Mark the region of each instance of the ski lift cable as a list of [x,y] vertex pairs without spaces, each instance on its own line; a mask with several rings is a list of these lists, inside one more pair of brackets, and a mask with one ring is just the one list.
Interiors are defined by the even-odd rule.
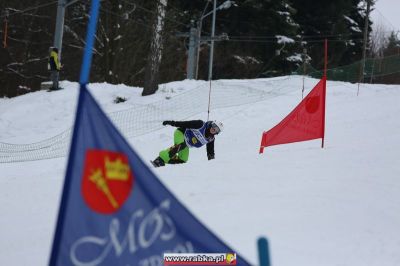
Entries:
[[[236,39],[230,38],[226,40],[223,41],[230,42],[238,42],[263,43],[276,43],[276,40],[263,40],[245,39]],[[322,43],[325,41],[322,39],[320,40],[316,40],[298,41],[294,41],[291,43],[305,43],[303,42],[312,43]],[[358,41],[362,41],[362,39],[343,39],[341,40],[328,40],[331,42],[341,42]]]
[[[116,13],[110,10],[106,9],[102,7],[100,7],[100,11],[117,17],[123,18],[127,20],[131,21],[136,24],[140,25],[151,30],[153,30],[153,27],[149,26],[149,25],[133,19],[131,18],[127,18],[123,15]],[[173,38],[178,39],[174,34],[170,33],[167,32],[166,34]]]
[[398,31],[398,29],[396,29],[396,28],[391,21],[384,16],[379,10],[379,8],[378,10],[375,6],[374,11],[377,11],[381,16],[382,17],[392,26],[393,30],[397,30]]
[[[294,36],[292,35],[284,35],[286,36],[293,39],[301,37],[302,38],[325,38],[323,39],[330,37],[347,37],[358,36],[358,35],[362,36],[362,33],[351,33],[347,34],[329,34],[309,35],[305,35],[299,34]],[[264,39],[272,39],[276,38],[276,35],[259,35],[253,36],[249,35],[251,36],[229,36],[232,38],[243,38]]]
[[[8,15],[9,17],[14,15],[19,14],[25,13],[36,9],[46,7],[57,3],[59,1],[53,1],[51,2],[39,5],[32,7],[27,8],[23,10],[16,10],[15,12],[11,13]],[[2,15],[0,18],[5,18],[5,15]],[[10,10],[10,8],[7,9]]]

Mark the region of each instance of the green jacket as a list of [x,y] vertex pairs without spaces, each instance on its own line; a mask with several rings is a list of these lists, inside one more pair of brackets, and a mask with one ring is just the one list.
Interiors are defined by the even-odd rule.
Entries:
[[49,70],[54,71],[60,71],[61,67],[61,65],[58,58],[58,54],[54,51],[51,51],[50,54],[48,67],[49,65]]

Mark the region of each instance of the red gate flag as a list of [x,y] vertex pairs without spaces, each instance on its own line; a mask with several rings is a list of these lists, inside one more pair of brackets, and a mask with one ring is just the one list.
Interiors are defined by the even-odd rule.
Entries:
[[269,146],[304,141],[315,139],[322,138],[322,148],[323,146],[325,127],[325,109],[326,87],[326,75],[319,82],[291,113],[277,125],[268,131],[263,132],[260,149],[259,153],[263,153],[264,148]]

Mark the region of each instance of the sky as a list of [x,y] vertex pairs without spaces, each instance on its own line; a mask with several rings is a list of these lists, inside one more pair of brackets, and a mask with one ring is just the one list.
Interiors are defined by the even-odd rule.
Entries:
[[377,0],[374,7],[376,9],[371,12],[372,21],[375,23],[381,23],[390,31],[400,31],[400,17],[399,13],[400,7],[400,1],[398,0]]
[[[215,159],[208,162],[205,147],[190,150],[189,162],[182,165],[170,165],[152,169],[164,185],[206,226],[253,265],[257,265],[256,240],[261,236],[268,237],[273,266],[298,266],[396,266],[400,265],[400,211],[400,162],[398,137],[400,133],[400,85],[361,84],[358,95],[358,84],[328,81],[327,94],[325,147],[321,149],[321,139],[304,142],[266,147],[262,156],[258,153],[262,133],[279,123],[302,99],[303,76],[289,76],[269,79],[239,80],[218,80],[212,82],[210,119],[223,121],[225,130],[215,140]],[[51,92],[39,91],[8,99],[0,98],[0,162],[0,265],[47,265],[51,247],[66,168],[70,129],[73,123],[78,91],[77,83],[62,81],[63,90]],[[100,84],[89,84],[90,90],[103,109],[116,124],[148,167],[160,150],[172,146],[174,127],[162,126],[162,120],[207,119],[209,82],[184,80],[165,84],[155,95],[141,97],[142,88],[134,88],[122,85]],[[304,78],[305,95],[317,84],[318,80]],[[112,101],[118,96],[126,98],[126,102],[117,104]],[[3,163],[9,156],[21,162]],[[18,145],[4,145],[11,142]]]

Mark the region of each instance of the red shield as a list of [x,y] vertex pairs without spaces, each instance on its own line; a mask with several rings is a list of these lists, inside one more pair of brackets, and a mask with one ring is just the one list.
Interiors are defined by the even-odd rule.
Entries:
[[129,196],[133,187],[134,178],[128,162],[128,158],[126,154],[102,150],[88,150],[86,154],[82,183],[82,194],[85,201],[91,209],[97,212],[105,214],[111,214],[120,209]]

